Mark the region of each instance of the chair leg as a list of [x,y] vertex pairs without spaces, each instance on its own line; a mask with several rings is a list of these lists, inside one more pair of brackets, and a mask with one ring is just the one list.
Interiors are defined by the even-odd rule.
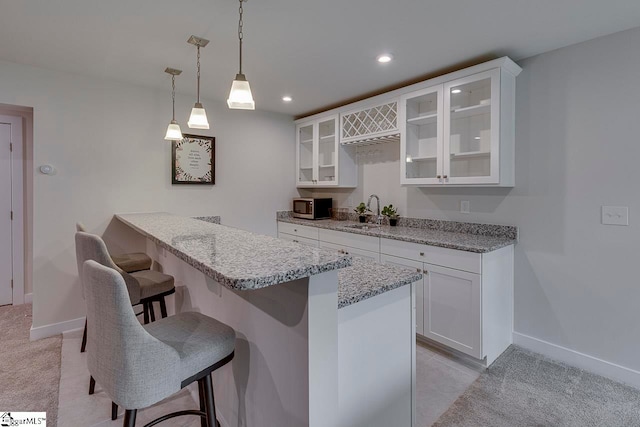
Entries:
[[87,340],[87,321],[85,318],[85,323],[84,328],[82,341],[81,348],[81,353],[85,352]]
[[90,378],[89,393],[89,395],[93,395],[95,390],[95,384],[96,384],[95,380],[92,375]]
[[116,420],[117,418],[118,405],[113,402],[112,401],[111,418],[112,420]]
[[211,374],[208,374],[203,378],[199,380],[199,383],[202,383],[202,390],[204,393],[204,399],[207,427],[218,427],[218,423],[216,417],[214,397]]
[[144,302],[143,305],[143,315],[144,321],[143,319],[144,324],[148,324],[149,322],[149,307],[148,302]]
[[156,321],[155,320],[155,315],[153,301],[149,301],[148,304],[150,317],[152,322]]
[[[198,381],[199,395],[200,411],[206,413],[205,402],[205,395],[204,384],[202,381]],[[205,417],[201,417],[201,427],[207,427],[207,421]]]
[[165,298],[164,296],[159,300],[161,313],[162,318],[166,318],[167,316],[167,310],[166,305]]
[[123,423],[123,427],[135,427],[135,426],[137,411],[136,409],[131,410],[127,409],[125,412],[124,420]]

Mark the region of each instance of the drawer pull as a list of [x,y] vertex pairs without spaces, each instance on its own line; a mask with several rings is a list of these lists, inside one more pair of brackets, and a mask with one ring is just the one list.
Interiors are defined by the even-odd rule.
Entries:
[[294,232],[297,232],[299,230],[295,229],[294,228]]
[[420,273],[422,271],[420,270],[422,269],[418,268],[415,270]]
[[294,239],[293,242],[295,243],[299,243],[299,241]]
[[420,256],[424,256],[425,255],[424,252],[420,252],[419,254]]
[[423,270],[423,273],[426,275],[430,274],[429,273],[429,271],[425,270]]

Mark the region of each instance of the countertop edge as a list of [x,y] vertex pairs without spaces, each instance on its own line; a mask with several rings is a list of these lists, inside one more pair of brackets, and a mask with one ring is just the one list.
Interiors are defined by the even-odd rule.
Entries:
[[[368,236],[420,244],[450,249],[476,253],[488,253],[517,243],[517,239],[506,239],[502,242],[492,244],[485,247],[469,246],[471,245],[445,243],[428,239],[416,238],[408,236],[400,236],[387,234],[382,230],[378,231],[362,230],[340,226],[329,226],[322,224],[312,222],[312,221],[301,223],[299,219],[293,218],[278,218],[277,221],[281,222],[304,225],[311,227]],[[497,237],[490,236],[485,237],[495,239]],[[471,236],[480,236],[476,234],[468,234]],[[454,232],[439,231],[445,233],[452,233]]]

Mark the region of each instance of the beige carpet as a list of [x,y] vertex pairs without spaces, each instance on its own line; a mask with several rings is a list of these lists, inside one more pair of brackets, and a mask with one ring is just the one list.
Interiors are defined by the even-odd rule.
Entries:
[[55,427],[57,423],[58,401],[60,375],[62,335],[31,342],[28,337],[32,321],[31,317],[32,309],[31,304],[16,306],[4,306],[0,307],[0,380],[2,385],[0,389],[0,411],[47,411],[47,426]]
[[484,426],[499,427],[542,426],[583,427],[636,427],[640,425],[640,391],[599,376],[551,360],[518,347],[511,347],[475,381],[437,421],[434,427],[473,427]]

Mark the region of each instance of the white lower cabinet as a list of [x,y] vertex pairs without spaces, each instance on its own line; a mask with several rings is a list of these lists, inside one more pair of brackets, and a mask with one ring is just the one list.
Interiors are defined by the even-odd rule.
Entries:
[[415,284],[416,294],[416,328],[417,334],[483,361],[488,367],[512,342],[513,304],[513,246],[508,246],[491,252],[480,254],[396,241],[382,238],[381,243],[381,263],[422,270],[423,280]]
[[488,366],[512,343],[513,307],[513,245],[482,254],[332,230],[282,223],[278,223],[279,237],[311,246],[334,250],[383,263],[423,272],[423,279],[414,284],[416,318],[416,334],[481,360]]
[[425,296],[424,301],[424,336],[479,359],[483,357],[481,349],[482,320],[481,315],[481,275],[428,264],[424,264],[424,270],[423,283]]

